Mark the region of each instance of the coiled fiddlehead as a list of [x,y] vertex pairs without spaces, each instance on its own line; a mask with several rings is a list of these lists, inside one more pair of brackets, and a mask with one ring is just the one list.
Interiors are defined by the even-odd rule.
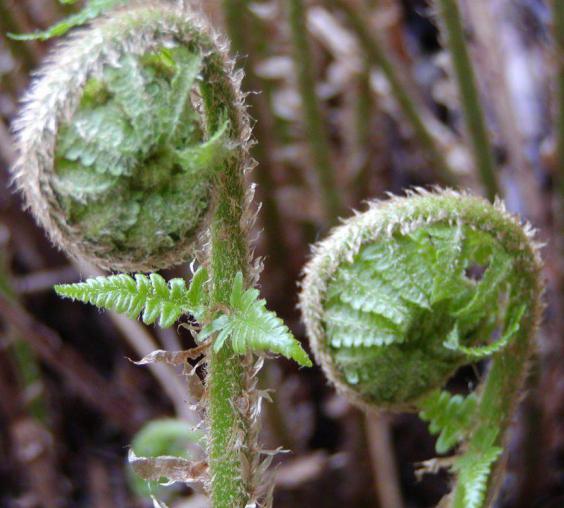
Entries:
[[147,270],[171,266],[187,259],[198,233],[206,227],[215,172],[227,164],[238,164],[242,176],[247,161],[248,123],[237,81],[224,46],[201,18],[163,3],[151,3],[121,10],[81,31],[59,45],[42,68],[24,99],[25,107],[17,124],[19,157],[15,169],[15,178],[35,216],[49,233],[53,241],[71,255],[87,259],[102,267],[126,271]]
[[[458,482],[449,500],[449,507],[480,508],[493,498],[501,466],[500,460],[505,430],[517,401],[541,311],[540,259],[529,226],[523,227],[498,203],[492,205],[482,199],[449,191],[430,193],[422,191],[402,198],[373,203],[367,211],[348,220],[317,246],[306,269],[300,305],[315,357],[338,390],[357,404],[367,408],[419,411],[422,418],[430,422],[431,432],[440,434],[436,450],[442,454],[460,444],[459,454],[452,460],[452,471],[458,475]],[[488,375],[477,389],[465,397],[441,391],[460,366],[491,358]]]

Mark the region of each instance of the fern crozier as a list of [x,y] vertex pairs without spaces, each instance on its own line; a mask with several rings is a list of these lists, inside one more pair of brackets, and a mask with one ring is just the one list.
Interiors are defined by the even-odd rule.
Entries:
[[[231,159],[242,161],[241,171],[245,171],[250,130],[243,106],[238,77],[227,54],[227,47],[201,16],[165,2],[133,2],[71,35],[56,47],[38,73],[23,100],[25,107],[16,123],[18,158],[13,170],[15,182],[24,195],[25,202],[56,245],[72,256],[85,259],[101,267],[124,271],[148,271],[176,264],[188,260],[200,233],[208,226],[216,174]],[[205,103],[202,88],[210,81],[214,82],[214,101],[231,106],[219,125],[208,116],[215,104]]]

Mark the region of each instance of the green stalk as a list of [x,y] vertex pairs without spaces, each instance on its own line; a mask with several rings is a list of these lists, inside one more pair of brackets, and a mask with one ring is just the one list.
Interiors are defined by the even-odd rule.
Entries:
[[326,0],[328,4],[337,8],[344,13],[349,24],[355,33],[361,46],[370,60],[371,64],[380,69],[389,83],[391,91],[399,106],[405,118],[409,123],[415,135],[434,167],[442,183],[453,186],[457,185],[457,177],[443,156],[443,151],[427,127],[423,118],[417,100],[410,93],[400,78],[393,64],[386,54],[378,39],[372,35],[371,30],[362,15],[345,0]]
[[[479,450],[481,445],[480,441],[486,433],[496,430],[492,445],[503,449],[506,439],[506,432],[520,400],[520,396],[531,361],[533,345],[540,318],[542,288],[540,282],[539,269],[519,242],[519,226],[514,226],[513,230],[506,230],[507,242],[516,246],[512,254],[521,257],[513,270],[520,275],[512,291],[511,297],[520,302],[528,302],[527,312],[521,323],[510,352],[493,356],[488,375],[484,383],[478,410],[477,423],[474,428],[467,447],[472,450]],[[506,465],[505,460],[498,460],[494,466],[486,488],[484,507],[490,506],[498,492]],[[467,486],[458,480],[453,492],[452,508],[467,508]]]
[[[368,197],[370,193],[371,166],[371,130],[373,117],[372,114],[375,104],[374,97],[371,92],[370,81],[370,68],[367,62],[361,72],[357,77],[355,102],[354,107],[354,151],[360,164],[354,169],[358,170],[352,183],[352,189],[354,193],[355,199],[359,202]],[[358,159],[358,154],[361,154],[362,160]]]
[[315,88],[314,65],[308,38],[305,20],[305,9],[303,0],[287,0],[287,11],[293,47],[293,53],[299,91],[302,99],[302,105],[306,130],[306,136],[309,143],[315,171],[316,171],[321,191],[322,204],[325,212],[325,218],[329,224],[335,223],[343,207],[342,199],[338,191],[335,177],[336,173],[332,160],[329,140],[324,124],[318,99]]
[[497,195],[501,195],[496,175],[495,164],[492,147],[486,125],[477,87],[475,75],[464,36],[464,32],[460,12],[456,0],[437,0],[438,11],[445,28],[445,42],[451,56],[454,71],[458,87],[468,135],[471,143],[476,168],[479,174],[487,196],[491,201]]
[[[209,441],[208,445],[212,507],[217,508],[245,507],[249,499],[249,491],[243,479],[242,468],[242,454],[252,448],[245,446],[247,424],[239,411],[237,403],[245,398],[245,382],[246,374],[242,357],[234,352],[230,344],[226,343],[219,351],[210,351],[208,355],[208,370],[207,374]],[[229,160],[217,175],[214,184],[214,209],[210,230],[211,308],[229,305],[229,299],[236,274],[241,271],[247,278],[249,273],[249,257],[246,234],[241,225],[245,207],[244,167],[247,161],[241,153]],[[214,71],[206,67],[203,78],[202,93],[204,97],[210,132],[216,132],[225,116],[229,118],[233,139],[241,139],[242,127],[237,108],[229,106],[238,103],[227,83],[213,82]]]
[[247,0],[223,0],[222,3],[223,9],[222,9],[228,36],[230,40],[232,50],[241,57],[248,58],[247,49],[245,29],[245,11],[247,8]]
[[[244,370],[241,357],[233,351],[230,345],[225,345],[219,352],[210,351],[208,358],[207,384],[209,393],[208,415],[209,421],[209,462],[212,486],[211,495],[213,508],[229,508],[237,506],[245,506],[248,499],[241,472],[241,453],[236,444],[241,438],[244,426],[235,403],[242,398],[244,391]],[[238,193],[241,186],[236,182],[237,176],[226,172],[219,180],[217,187],[217,196],[219,203],[211,227],[211,282],[212,288],[211,301],[212,305],[227,305],[234,278],[238,271],[246,272],[246,247],[238,221],[242,210],[235,201],[230,202]]]

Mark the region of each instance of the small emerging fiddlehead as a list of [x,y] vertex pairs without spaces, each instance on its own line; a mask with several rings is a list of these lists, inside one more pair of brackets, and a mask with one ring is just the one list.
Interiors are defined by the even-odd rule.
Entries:
[[[431,431],[440,434],[436,450],[443,454],[464,441],[464,453],[455,459],[452,468],[459,480],[450,500],[452,507],[479,508],[494,495],[496,483],[489,474],[493,464],[499,464],[504,433],[517,400],[541,311],[540,259],[530,231],[505,211],[501,203],[493,205],[482,199],[449,191],[431,193],[423,192],[372,204],[369,210],[348,220],[315,248],[313,257],[306,269],[301,298],[301,307],[315,357],[337,389],[361,406],[397,410],[419,410],[423,419],[430,421]],[[479,389],[466,397],[441,390],[460,367],[486,358],[492,358],[489,372]]]
[[54,51],[24,99],[26,105],[17,125],[19,158],[15,168],[15,178],[36,218],[46,229],[55,243],[72,255],[87,259],[102,267],[128,271],[157,269],[185,261],[198,234],[207,224],[214,173],[230,159],[244,159],[239,152],[245,151],[248,134],[240,96],[225,49],[210,29],[200,18],[162,3],[150,3],[123,9],[77,33]]

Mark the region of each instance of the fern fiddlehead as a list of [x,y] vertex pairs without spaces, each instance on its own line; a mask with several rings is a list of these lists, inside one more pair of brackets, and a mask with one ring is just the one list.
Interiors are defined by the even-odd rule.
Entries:
[[128,271],[161,268],[186,260],[195,238],[206,221],[214,172],[229,160],[241,162],[245,157],[248,134],[240,96],[234,85],[232,69],[226,70],[227,57],[208,28],[192,17],[181,16],[172,8],[163,4],[155,8],[135,8],[123,10],[106,22],[98,23],[61,45],[53,54],[24,100],[25,106],[18,125],[20,158],[16,168],[16,181],[24,193],[28,205],[55,242],[69,252],[103,267]]
[[[430,422],[430,431],[439,435],[436,447],[439,454],[457,449],[450,468],[459,478],[447,505],[458,508],[481,508],[491,501],[495,493],[502,465],[501,457],[505,431],[516,404],[541,311],[540,259],[530,231],[505,211],[501,203],[492,205],[481,199],[449,191],[431,193],[421,192],[372,204],[368,211],[348,220],[317,246],[305,272],[300,304],[315,357],[338,390],[357,404],[367,408],[418,411],[423,419]],[[491,359],[489,370],[481,385],[466,397],[449,393],[444,387],[459,367],[486,359]]]
[[261,494],[260,455],[256,432],[259,397],[253,378],[256,368],[251,352],[270,351],[286,355],[307,366],[310,360],[285,325],[258,300],[258,291],[246,288],[254,279],[246,231],[253,215],[248,210],[252,193],[245,184],[245,174],[254,164],[249,155],[250,127],[239,86],[240,76],[234,69],[225,44],[200,15],[163,1],[133,2],[108,14],[60,43],[37,76],[24,100],[25,105],[17,124],[18,159],[14,169],[15,180],[39,223],[47,230],[53,242],[70,255],[113,270],[144,271],[167,267],[183,262],[205,242],[206,254],[188,289],[180,278],[167,282],[159,275],[117,275],[55,288],[63,296],[134,316],[141,314],[143,321],[169,327],[182,314],[192,314],[204,327],[199,340],[213,340],[213,347],[208,348],[205,404],[208,427],[209,488],[214,508],[228,508],[256,503]]

